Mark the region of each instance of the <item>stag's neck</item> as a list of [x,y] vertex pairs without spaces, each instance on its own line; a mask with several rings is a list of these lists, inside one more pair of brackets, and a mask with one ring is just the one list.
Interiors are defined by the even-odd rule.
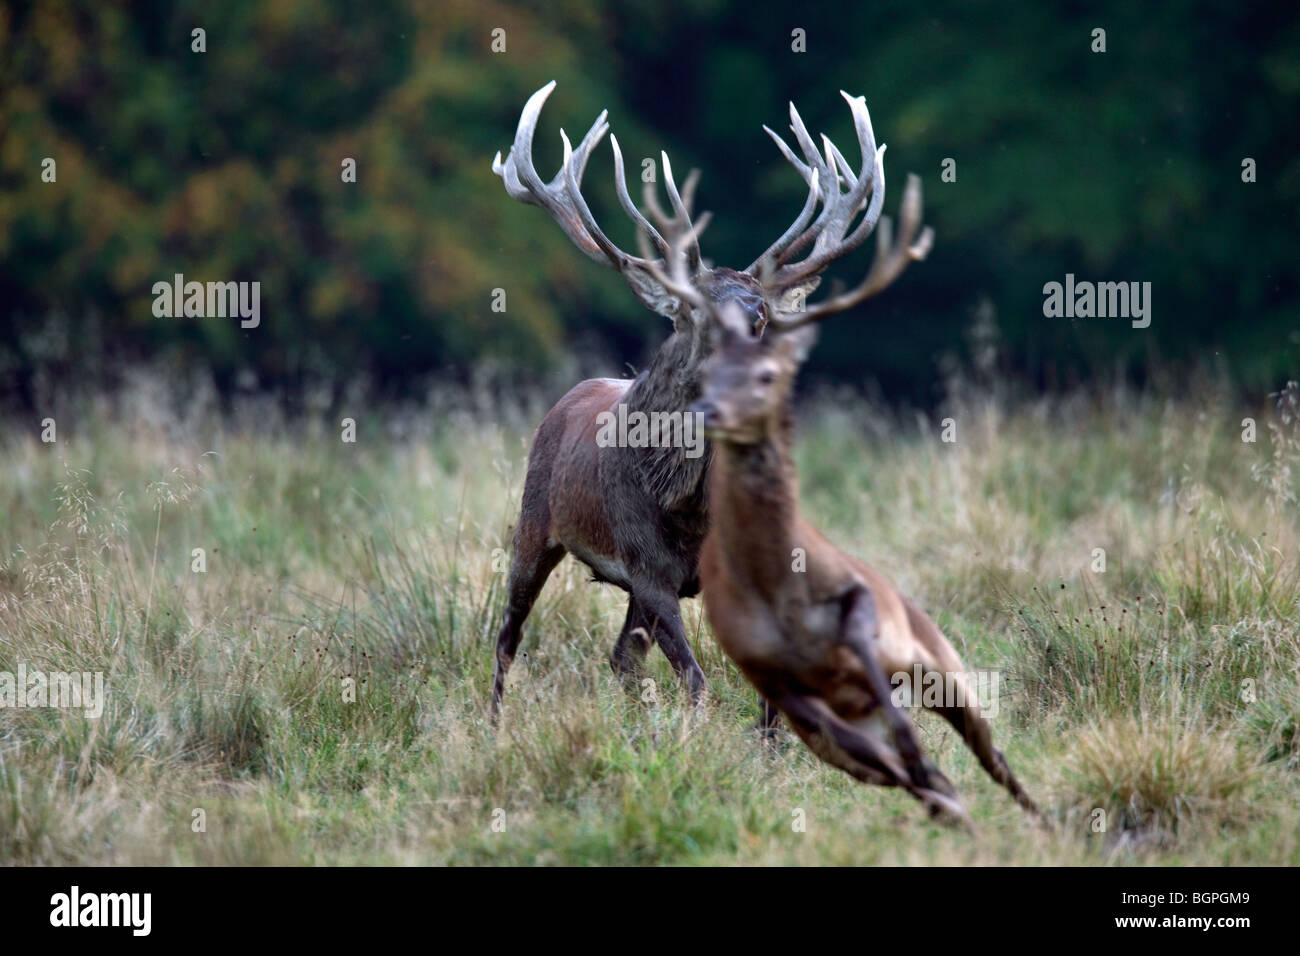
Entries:
[[[667,511],[687,513],[699,526],[702,537],[706,497],[705,480],[711,456],[711,449],[697,429],[688,432],[696,445],[691,449],[680,444],[633,449],[627,460],[635,461],[639,479],[649,494]],[[623,400],[629,412],[658,413],[675,413],[679,418],[684,436],[687,428],[695,429],[696,421],[686,422],[687,407],[699,398],[701,390],[700,356],[694,336],[676,331],[660,348],[648,369],[639,376],[629,388]]]
[[755,445],[716,443],[715,460],[711,473],[709,503],[711,527],[718,540],[724,561],[737,580],[767,598],[788,591],[792,587],[802,587],[804,575],[793,573],[797,547],[807,549],[809,542],[798,540],[798,487],[787,427]]
[[683,410],[698,398],[701,390],[700,357],[693,336],[676,331],[659,349],[647,370],[637,378],[626,394],[625,400],[630,410],[653,411],[668,411]]

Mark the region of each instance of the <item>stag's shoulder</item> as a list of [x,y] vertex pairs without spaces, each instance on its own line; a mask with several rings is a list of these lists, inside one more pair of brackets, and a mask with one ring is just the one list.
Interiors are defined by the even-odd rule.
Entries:
[[595,378],[582,381],[576,384],[557,401],[550,414],[580,406],[596,411],[607,408],[620,400],[634,381],[630,379]]

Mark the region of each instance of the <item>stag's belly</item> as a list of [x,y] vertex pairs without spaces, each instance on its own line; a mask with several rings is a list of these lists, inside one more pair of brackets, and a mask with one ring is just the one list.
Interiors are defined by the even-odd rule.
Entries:
[[575,548],[570,548],[570,553],[590,569],[592,576],[592,580],[599,583],[609,583],[629,592],[633,590],[629,571],[622,560],[617,556],[608,556]]

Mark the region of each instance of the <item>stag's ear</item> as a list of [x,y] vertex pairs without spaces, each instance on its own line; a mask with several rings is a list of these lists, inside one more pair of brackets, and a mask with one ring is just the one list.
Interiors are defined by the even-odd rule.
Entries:
[[807,324],[788,331],[773,328],[769,330],[772,346],[776,353],[797,367],[805,361],[817,340],[817,325]]
[[807,297],[815,291],[821,282],[821,276],[814,276],[806,281],[792,286],[783,291],[777,301],[777,311],[783,314],[794,314],[805,310]]
[[624,276],[634,294],[641,303],[651,310],[676,322],[685,307],[676,296],[667,291],[662,284],[647,271],[633,264],[629,264],[623,271]]

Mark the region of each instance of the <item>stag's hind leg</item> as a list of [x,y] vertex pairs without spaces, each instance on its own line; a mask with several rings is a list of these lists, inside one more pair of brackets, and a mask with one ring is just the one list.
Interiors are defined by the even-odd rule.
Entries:
[[652,643],[651,633],[654,623],[635,596],[630,594],[625,622],[610,657],[610,665],[628,693],[635,694],[645,658]]
[[641,608],[650,625],[650,633],[669,661],[678,677],[686,687],[693,703],[699,703],[702,699],[706,684],[704,675],[692,652],[682,623],[679,600],[675,593],[652,591],[635,594],[633,599]]
[[645,657],[652,643],[657,642],[690,692],[693,703],[698,703],[704,688],[703,674],[691,652],[681,625],[679,603],[674,599],[643,599],[634,593],[630,597],[625,623],[610,658],[611,666],[629,694],[636,694]]
[[776,738],[780,720],[780,711],[764,697],[760,693],[759,698],[759,714],[753,725],[753,729],[765,740],[771,740]]
[[507,603],[502,625],[498,634],[491,700],[491,718],[495,722],[499,715],[505,680],[521,640],[523,624],[551,572],[566,553],[566,549],[561,545],[547,541],[547,530],[521,522],[515,537],[513,554],[508,578]]
[[969,700],[963,705],[935,707],[935,711],[943,716],[957,731],[991,777],[1010,792],[1013,797],[1023,808],[1041,819],[1045,819],[1036,804],[1023,788],[1012,772],[1002,752],[993,746],[990,726],[980,710],[978,704]]

